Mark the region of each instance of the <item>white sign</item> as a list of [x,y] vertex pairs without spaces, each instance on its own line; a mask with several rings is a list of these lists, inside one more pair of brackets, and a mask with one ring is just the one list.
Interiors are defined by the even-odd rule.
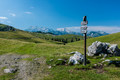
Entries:
[[88,21],[85,21],[81,22],[81,25],[87,25],[88,23]]
[[82,26],[81,29],[81,33],[87,33],[87,26]]

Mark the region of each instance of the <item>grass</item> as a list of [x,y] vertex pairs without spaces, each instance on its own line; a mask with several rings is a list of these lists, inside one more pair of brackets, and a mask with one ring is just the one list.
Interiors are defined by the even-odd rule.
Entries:
[[0,80],[9,80],[13,78],[14,78],[15,74],[13,73],[10,73],[6,74],[0,75]]
[[[30,41],[26,39],[24,39],[20,40],[16,38],[19,37],[17,36],[28,37],[33,37],[33,35],[29,34],[26,31],[23,35],[21,31],[19,33],[19,31],[17,32],[0,32],[0,54],[4,54],[13,53],[20,54],[25,55],[23,54],[32,55],[36,55],[38,57],[43,56],[47,59],[58,58],[70,58],[68,57],[72,55],[70,55],[64,54],[74,51],[78,51],[82,53],[83,53],[84,42],[83,40],[71,43],[65,44],[67,45],[53,43],[51,42],[40,39],[37,39],[39,43],[37,43],[33,42],[37,40],[33,39],[30,39]],[[76,70],[76,68],[84,67],[82,65],[70,66],[62,66],[62,65],[60,66],[53,67],[48,71],[50,72],[49,76],[44,78],[46,80],[119,80],[120,78],[120,68],[118,67],[106,67],[104,68],[105,72],[101,73],[97,73],[97,71],[96,69],[86,70],[87,71],[81,70]],[[116,33],[114,34],[108,35],[95,38],[91,38],[87,40],[87,47],[93,43],[91,42],[97,41],[108,42],[114,44],[118,44],[118,45],[120,49],[120,33]],[[4,75],[0,75],[0,80],[8,80],[14,75],[10,74],[6,74]],[[91,62],[90,66],[92,64],[94,64],[100,62],[101,62],[101,58],[95,59],[89,57],[89,58]],[[114,60],[116,57],[108,57],[110,58],[105,58],[107,59]],[[13,37],[17,39],[14,39],[10,39],[10,37]],[[8,37],[4,37],[7,35],[8,35]],[[120,57],[117,57],[119,59],[120,61]],[[89,64],[88,66],[89,68]]]

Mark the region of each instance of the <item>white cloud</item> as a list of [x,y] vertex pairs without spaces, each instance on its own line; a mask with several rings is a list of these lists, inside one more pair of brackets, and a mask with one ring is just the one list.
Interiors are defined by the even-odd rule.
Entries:
[[8,13],[12,16],[15,17],[17,15],[14,13]]
[[24,12],[27,14],[32,14],[32,12]]
[[103,31],[109,33],[115,33],[120,32],[120,27],[116,26],[90,26],[89,25],[88,30],[93,31]]
[[4,19],[4,20],[9,18],[5,17],[0,17],[0,19]]
[[[88,26],[88,31],[102,31],[112,34],[110,33],[115,33],[120,32],[120,27],[116,26]],[[82,26],[79,26],[75,27],[66,27],[65,30],[66,29],[70,31],[80,32],[80,27]],[[59,30],[63,31],[65,29],[64,28],[57,28],[57,30],[58,30],[61,31]]]

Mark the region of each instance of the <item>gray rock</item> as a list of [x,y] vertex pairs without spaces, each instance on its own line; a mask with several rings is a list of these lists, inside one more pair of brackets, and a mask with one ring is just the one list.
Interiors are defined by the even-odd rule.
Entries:
[[81,53],[77,52],[75,54],[69,58],[69,60],[68,64],[81,64],[79,63],[83,62],[84,57]]
[[4,69],[4,73],[15,73],[17,70],[18,69],[14,69],[10,68],[12,69]]
[[4,69],[4,73],[12,73],[10,69]]
[[51,59],[49,60],[50,62],[54,60],[55,59]]
[[111,60],[107,59],[106,58],[105,62],[109,62]]
[[98,54],[102,53],[106,53],[108,48],[109,48],[109,44],[108,43],[104,43],[97,41],[93,43],[92,44],[92,45],[88,47],[88,53],[87,51],[88,56],[100,55]]
[[104,57],[105,59],[107,56],[107,54],[105,54]]
[[49,69],[53,67],[52,66],[48,66]]
[[117,44],[113,44],[108,48],[107,52],[108,50],[108,54],[109,53],[116,56],[120,56],[120,49],[118,48]]
[[78,52],[76,51],[72,52],[66,54],[74,54]]

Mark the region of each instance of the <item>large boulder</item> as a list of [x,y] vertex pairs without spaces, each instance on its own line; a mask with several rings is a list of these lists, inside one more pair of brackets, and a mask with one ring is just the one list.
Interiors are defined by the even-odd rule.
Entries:
[[95,41],[97,42],[91,43],[93,44],[88,47],[88,53],[87,51],[88,56],[101,55],[105,55],[106,58],[107,54],[113,55],[116,56],[120,56],[120,50],[117,45],[117,44],[103,43],[99,41]]
[[69,60],[68,64],[79,64],[83,62],[84,58],[84,56],[80,53],[76,51],[74,55],[69,58]]
[[118,44],[113,44],[108,48],[107,52],[108,50],[108,53],[112,54],[110,55],[120,56],[120,50],[117,45]]
[[95,41],[97,42],[92,43],[92,45],[88,47],[88,53],[87,51],[88,56],[92,56],[101,54],[102,53],[106,53],[108,48],[109,48],[109,43],[103,43],[99,41]]

